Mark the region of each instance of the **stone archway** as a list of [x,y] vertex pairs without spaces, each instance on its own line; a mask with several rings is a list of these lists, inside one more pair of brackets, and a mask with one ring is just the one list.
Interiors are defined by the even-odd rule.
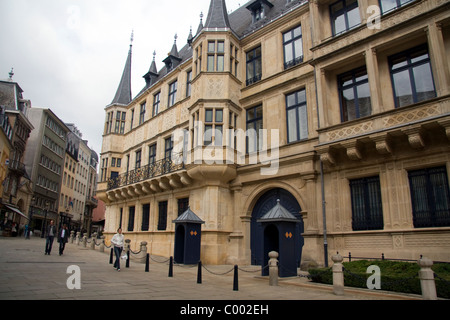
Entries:
[[265,260],[262,245],[264,238],[264,229],[261,224],[256,222],[275,206],[278,200],[291,213],[300,221],[296,226],[295,239],[296,264],[300,267],[302,250],[304,242],[303,238],[301,235],[304,231],[304,227],[302,217],[300,213],[302,211],[300,205],[294,196],[288,191],[282,188],[274,188],[265,192],[258,198],[252,211],[251,220],[250,237],[251,259],[251,265],[263,265]]

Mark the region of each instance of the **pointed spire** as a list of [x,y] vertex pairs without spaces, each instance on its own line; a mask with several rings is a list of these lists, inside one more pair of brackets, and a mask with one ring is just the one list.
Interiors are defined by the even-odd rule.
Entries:
[[156,51],[154,51],[153,54],[153,60],[150,67],[149,71],[143,76],[146,82],[146,85],[149,86],[156,82],[156,81],[159,76],[159,74],[157,70],[155,59],[156,55]]
[[176,42],[178,37],[177,34],[176,34],[174,38],[174,44],[167,58],[166,58],[162,61],[165,63],[167,70],[171,70],[177,66],[181,61],[182,59],[179,55]]
[[192,32],[192,27],[191,25],[189,35],[187,41],[189,46],[191,46],[192,43],[194,38]]
[[178,37],[178,36],[179,35],[175,34],[174,39],[174,44],[172,48],[170,54],[169,52],[169,56],[173,56],[174,57],[179,58],[179,55],[176,42]]
[[222,28],[231,29],[227,10],[225,0],[211,0],[210,6],[205,26],[206,29],[218,29],[216,28],[224,29]]
[[198,35],[202,30],[204,28],[203,23],[203,16],[204,18],[203,12],[201,12],[200,17],[200,21],[197,31],[196,35]]
[[115,96],[111,104],[118,104],[127,105],[131,102],[132,98],[131,87],[131,73],[132,51],[132,43],[134,39],[134,32],[132,32],[131,37],[131,41],[127,59],[125,65],[120,83]]

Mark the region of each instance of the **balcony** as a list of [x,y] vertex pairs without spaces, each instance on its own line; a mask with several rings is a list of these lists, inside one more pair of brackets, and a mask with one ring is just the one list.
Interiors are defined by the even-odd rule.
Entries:
[[168,190],[179,188],[191,184],[191,180],[185,170],[185,163],[182,153],[172,155],[172,159],[164,159],[140,168],[133,170],[114,178],[108,180],[106,193],[109,201],[117,201],[154,193],[162,192]]
[[13,161],[9,161],[8,169],[12,171],[17,172],[19,175],[24,176],[26,175],[25,164],[19,161],[15,161],[15,160]]

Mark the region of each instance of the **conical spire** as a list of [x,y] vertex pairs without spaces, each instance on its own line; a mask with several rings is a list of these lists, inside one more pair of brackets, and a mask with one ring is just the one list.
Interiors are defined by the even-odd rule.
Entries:
[[226,5],[225,0],[211,0],[210,6],[206,22],[204,27],[207,29],[212,29],[221,28],[219,29],[227,28],[231,28],[230,25]]
[[131,38],[131,42],[125,66],[120,83],[115,96],[111,104],[118,104],[127,105],[131,102],[132,98],[131,85],[131,70],[132,52],[133,32]]

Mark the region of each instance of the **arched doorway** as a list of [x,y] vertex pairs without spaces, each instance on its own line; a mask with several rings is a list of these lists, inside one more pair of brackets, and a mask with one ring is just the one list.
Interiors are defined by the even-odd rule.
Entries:
[[185,251],[185,227],[181,224],[176,227],[175,242],[175,250],[174,259],[176,263],[178,263],[182,264],[186,261],[184,261],[185,254],[184,249]]
[[264,265],[267,259],[264,256],[264,251],[262,245],[265,236],[270,236],[273,240],[273,234],[270,235],[271,230],[269,229],[269,234],[264,235],[264,229],[261,223],[256,222],[277,204],[277,200],[279,199],[282,206],[284,207],[297,218],[300,222],[296,224],[295,231],[295,244],[296,260],[297,266],[300,266],[301,260],[302,249],[304,242],[303,237],[300,235],[305,231],[301,214],[301,208],[295,197],[291,193],[284,189],[280,188],[275,188],[264,193],[257,201],[252,211],[251,224],[251,261],[252,265]]

